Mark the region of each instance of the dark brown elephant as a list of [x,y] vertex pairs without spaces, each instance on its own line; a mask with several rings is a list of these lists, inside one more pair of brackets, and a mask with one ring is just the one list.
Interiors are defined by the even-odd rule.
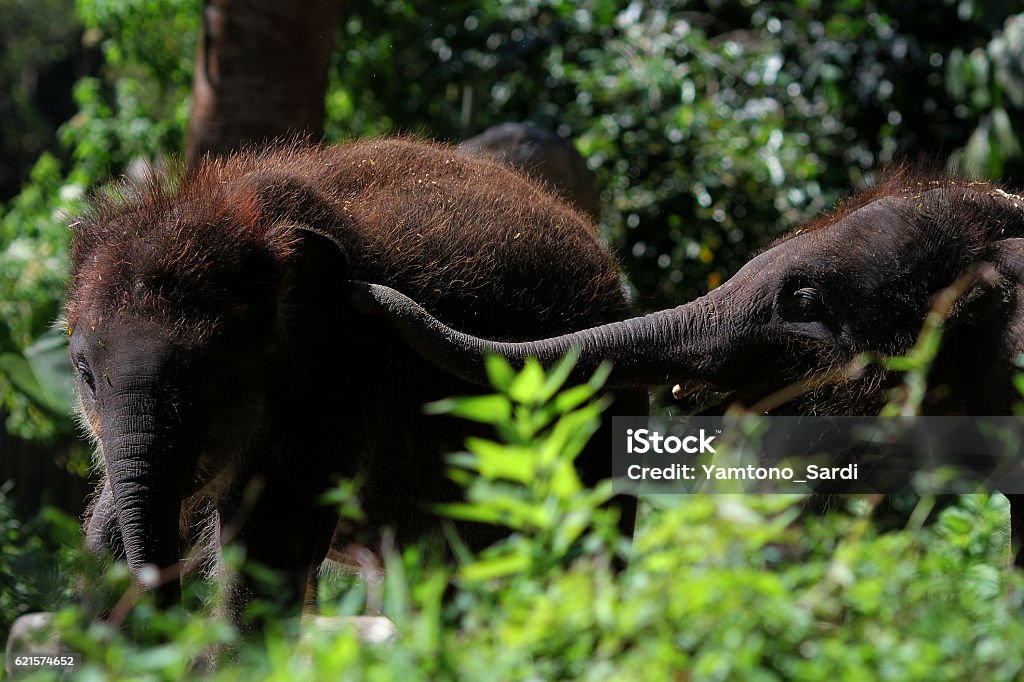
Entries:
[[[374,543],[374,531],[391,526],[401,542],[438,528],[430,504],[457,498],[460,489],[446,477],[443,455],[462,446],[465,424],[423,414],[423,403],[475,389],[423,360],[386,323],[355,311],[349,299],[351,279],[376,282],[406,293],[447,324],[490,338],[520,340],[559,334],[629,317],[616,263],[587,220],[548,193],[497,163],[456,153],[447,147],[406,140],[380,140],[329,148],[287,149],[208,162],[182,176],[104,194],[74,223],[73,270],[66,312],[72,361],[78,374],[81,412],[98,448],[103,480],[86,524],[88,543],[125,559],[138,577],[146,564],[166,570],[159,589],[166,602],[178,598],[177,566],[197,538],[215,538],[226,530],[245,546],[247,558],[288,575],[283,602],[296,611],[307,584],[329,551],[344,553],[347,543]],[[338,477],[362,477],[363,528],[339,527],[336,511],[319,501]],[[593,451],[580,457],[581,475],[591,483],[610,475],[610,459]],[[646,392],[625,390],[617,396],[623,413],[646,411]],[[234,589],[230,609],[238,617],[256,586],[243,579]]]
[[[527,343],[497,343],[445,327],[425,315],[413,301],[378,286],[360,284],[352,291],[358,310],[387,318],[422,355],[469,381],[482,381],[481,356],[486,349],[516,360],[532,355],[549,364],[575,345],[582,350],[579,372],[586,373],[604,359],[615,363],[611,384],[621,386],[677,385],[683,394],[710,387],[745,405],[792,414],[876,414],[885,399],[886,388],[899,380],[875,363],[852,373],[843,370],[863,352],[878,356],[902,355],[911,349],[938,294],[953,287],[959,292],[945,322],[942,349],[932,368],[923,410],[932,414],[1007,414],[1019,397],[1011,382],[1024,344],[1024,198],[987,184],[945,179],[923,180],[900,174],[841,206],[836,212],[777,240],[718,288],[693,302],[653,314]],[[1024,500],[1011,495],[1015,532],[1021,532]],[[795,384],[805,387],[779,396],[778,391]]]
[[571,140],[561,137],[554,132],[528,123],[504,123],[489,128],[480,134],[461,143],[458,147],[460,151],[481,155],[510,165],[530,177],[541,182],[568,203],[582,211],[596,224],[601,219],[601,200],[594,173],[588,167],[586,161],[576,150]]

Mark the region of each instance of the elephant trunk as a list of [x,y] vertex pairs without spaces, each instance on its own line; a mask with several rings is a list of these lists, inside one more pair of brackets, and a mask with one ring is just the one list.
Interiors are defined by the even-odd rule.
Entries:
[[109,479],[104,477],[102,489],[93,504],[88,514],[85,524],[85,545],[88,550],[96,552],[110,551],[116,559],[124,559],[125,555],[119,531],[117,529],[117,520],[113,497]]
[[141,580],[146,588],[156,588],[159,602],[174,603],[181,597],[179,583],[173,571],[165,571],[179,562],[180,512],[186,486],[195,461],[181,445],[179,419],[173,407],[157,397],[155,381],[137,381],[111,398],[114,405],[108,413],[102,441],[110,490],[123,544],[123,550],[132,574],[137,580],[143,578],[143,566],[151,565],[162,571],[155,586],[148,580]]
[[488,384],[483,357],[488,351],[502,356],[518,366],[528,357],[536,357],[544,366],[550,366],[575,347],[580,351],[575,371],[576,378],[588,377],[602,361],[612,361],[613,370],[608,382],[609,387],[643,386],[673,383],[681,379],[698,379],[714,371],[714,361],[710,351],[712,340],[721,335],[722,329],[715,313],[714,293],[679,307],[538,341],[508,342],[486,340],[450,328],[403,294],[383,285],[352,282],[352,299],[357,311],[386,319],[417,352],[437,366],[465,380],[482,385]]

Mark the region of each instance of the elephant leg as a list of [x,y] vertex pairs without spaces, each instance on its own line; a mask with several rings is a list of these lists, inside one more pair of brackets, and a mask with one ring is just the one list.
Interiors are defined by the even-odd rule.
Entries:
[[[245,563],[240,574],[230,580],[224,605],[234,623],[243,631],[259,633],[269,618],[297,616],[304,609],[310,589],[315,593],[318,568],[327,555],[337,520],[337,514],[330,506],[319,503],[321,487],[297,486],[294,480],[267,477],[265,486],[250,510],[240,504],[237,513],[245,518],[241,523],[234,517],[238,529],[233,541],[239,542],[245,549]],[[259,611],[249,609],[255,599],[259,601]]]
[[1024,494],[1010,494],[1006,496],[1009,502],[1010,508],[1010,534],[1011,546],[1014,559],[1014,565],[1018,567],[1024,567]]
[[116,515],[112,490],[108,479],[104,475],[99,494],[87,514],[84,523],[85,543],[88,550],[100,553],[108,551],[115,560],[124,560],[126,556],[122,537]]
[[308,572],[306,588],[303,595],[302,614],[314,614],[318,612],[319,571],[318,567],[314,567]]

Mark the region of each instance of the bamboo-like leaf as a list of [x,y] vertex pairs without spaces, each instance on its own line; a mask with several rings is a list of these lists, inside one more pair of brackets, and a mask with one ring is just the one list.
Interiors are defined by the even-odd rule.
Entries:
[[486,357],[485,366],[489,380],[492,386],[496,389],[503,392],[507,392],[514,380],[516,375],[515,371],[504,357],[496,354],[490,354]]
[[535,476],[534,455],[532,449],[505,445],[493,441],[477,438],[468,438],[466,445],[475,455],[474,467],[487,479],[505,479],[519,483],[528,484]]
[[511,402],[502,395],[482,395],[447,399],[430,403],[424,406],[424,413],[429,414],[448,414],[483,423],[493,424],[506,421],[511,417]]
[[453,519],[473,521],[495,525],[503,525],[503,516],[498,510],[474,504],[453,503],[433,505],[434,513]]
[[586,384],[596,391],[599,390],[604,386],[608,379],[612,370],[612,366],[610,362],[604,361],[599,366],[593,375]]
[[544,370],[536,358],[528,358],[523,368],[513,381],[508,391],[508,395],[516,402],[531,404],[537,402],[545,380]]
[[540,390],[538,397],[538,403],[547,403],[562,387],[568,379],[577,361],[580,354],[580,347],[574,346],[570,350],[549,372]]
[[516,552],[480,560],[462,567],[459,572],[460,577],[465,580],[473,582],[489,580],[504,577],[525,571],[530,566],[530,557],[524,553]]

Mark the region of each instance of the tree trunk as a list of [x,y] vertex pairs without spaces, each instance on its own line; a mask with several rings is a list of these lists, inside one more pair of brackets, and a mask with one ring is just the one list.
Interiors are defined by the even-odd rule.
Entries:
[[323,133],[324,98],[334,33],[338,21],[340,0],[205,0],[194,77],[192,111],[187,133],[186,162],[192,168],[205,154],[224,155],[243,147],[297,134],[319,139]]

